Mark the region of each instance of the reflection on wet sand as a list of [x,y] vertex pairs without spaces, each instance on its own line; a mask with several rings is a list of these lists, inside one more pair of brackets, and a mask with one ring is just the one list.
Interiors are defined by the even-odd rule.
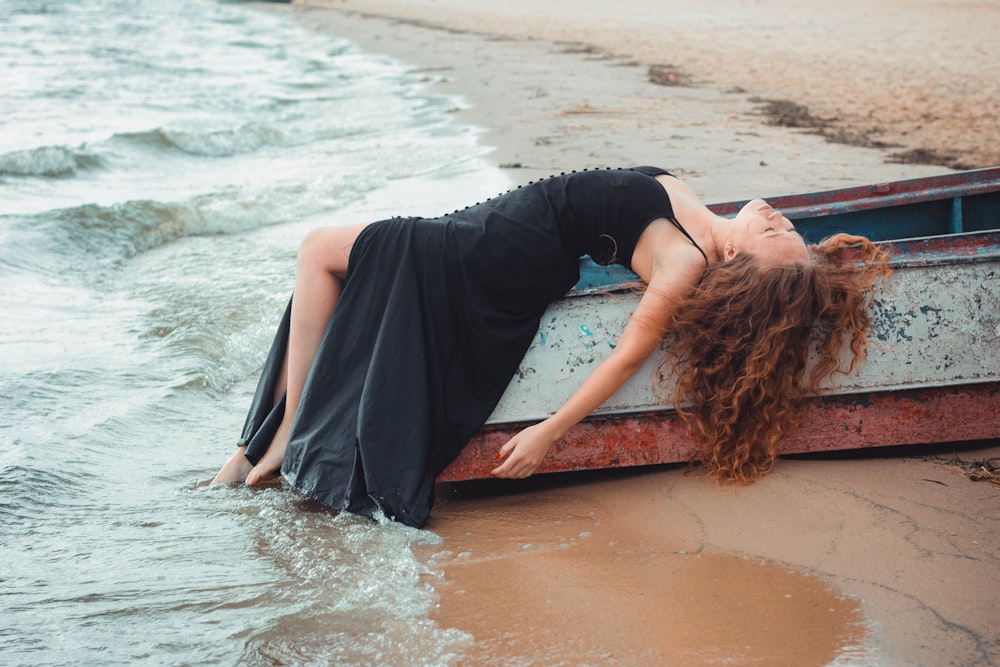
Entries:
[[838,593],[820,579],[755,559],[718,553],[688,553],[683,547],[689,542],[663,517],[636,523],[615,509],[615,487],[629,480],[620,478],[559,487],[541,482],[518,487],[519,494],[491,485],[452,488],[435,510],[432,529],[444,538],[444,544],[426,547],[419,555],[443,576],[433,583],[441,597],[434,618],[441,627],[460,629],[474,636],[474,644],[464,653],[462,665],[559,664],[643,665],[764,664],[826,665],[850,652],[863,663],[859,648],[866,635],[861,604]]

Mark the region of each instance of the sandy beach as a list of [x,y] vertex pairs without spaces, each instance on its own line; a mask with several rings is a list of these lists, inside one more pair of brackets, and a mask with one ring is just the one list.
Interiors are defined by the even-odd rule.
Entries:
[[681,169],[705,199],[774,194],[941,172],[947,167],[970,168],[1000,164],[1000,150],[990,138],[1000,135],[1000,44],[993,38],[1000,28],[1000,8],[993,4],[935,0],[805,6],[781,1],[715,0],[688,6],[668,6],[647,0],[532,3],[522,0],[509,2],[309,0],[297,6],[328,7],[335,12],[304,15],[368,48],[393,55],[423,72],[436,91],[461,94],[468,104],[457,120],[485,127],[484,144],[494,147],[497,163],[521,169],[511,178],[525,182],[575,164],[585,167],[652,162]]
[[[685,466],[541,477],[520,483],[443,485],[429,528],[444,539],[421,554],[441,575],[430,582],[441,595],[435,621],[474,635],[460,664],[495,665],[1000,665],[1000,485],[967,476],[975,462],[1000,457],[997,442],[783,459],[770,476],[746,488],[720,489]],[[676,171],[708,202],[849,186],[1000,164],[1000,45],[1000,5],[952,1],[854,2],[806,6],[781,0],[719,0],[677,7],[649,0],[491,3],[450,0],[313,0],[270,10],[292,12],[306,24],[402,60],[427,81],[429,92],[456,95],[455,122],[482,127],[481,142],[515,185],[567,169],[652,163]]]

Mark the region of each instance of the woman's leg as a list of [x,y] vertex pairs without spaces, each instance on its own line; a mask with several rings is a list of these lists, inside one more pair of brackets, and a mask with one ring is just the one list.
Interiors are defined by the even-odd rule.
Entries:
[[[280,385],[285,385],[286,401],[284,418],[267,450],[255,467],[244,456],[245,448],[240,448],[220,472],[216,479],[225,476],[230,483],[245,476],[247,485],[253,485],[277,473],[281,466],[288,440],[293,418],[299,402],[306,378],[342,289],[347,270],[350,252],[354,242],[365,225],[323,228],[310,232],[301,244],[297,262],[288,346],[285,358],[285,367]],[[282,393],[280,386],[276,390],[276,401]],[[239,475],[238,479],[228,479],[234,475]]]
[[316,229],[308,234],[301,244],[297,264],[285,373],[286,385],[286,401],[284,418],[265,454],[246,476],[246,485],[253,485],[275,474],[280,470],[294,417],[307,376],[340,294],[347,271],[349,255],[354,242],[364,225]]
[[[211,487],[220,484],[234,484],[244,482],[247,476],[254,466],[246,457],[247,445],[238,446],[236,451],[223,466],[211,482]],[[272,409],[283,398],[286,391],[287,371],[287,345],[282,358],[278,366],[278,377],[274,382],[271,405]]]

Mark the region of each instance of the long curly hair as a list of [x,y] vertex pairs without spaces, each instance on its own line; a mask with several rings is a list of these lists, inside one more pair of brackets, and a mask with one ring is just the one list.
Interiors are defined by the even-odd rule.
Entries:
[[[888,275],[887,253],[863,237],[839,234],[809,247],[809,260],[785,265],[768,263],[746,253],[707,268],[700,281],[677,312],[671,327],[677,337],[670,348],[677,383],[673,402],[699,444],[698,458],[710,476],[721,482],[747,483],[768,472],[774,465],[777,443],[797,427],[805,398],[817,392],[821,382],[839,373],[850,373],[864,356],[874,282]],[[812,353],[816,362],[809,368]]]

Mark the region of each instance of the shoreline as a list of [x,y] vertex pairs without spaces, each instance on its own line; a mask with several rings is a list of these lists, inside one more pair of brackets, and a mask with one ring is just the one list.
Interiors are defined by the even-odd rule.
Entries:
[[[360,3],[345,0],[334,3],[296,3],[290,8],[304,25],[348,38],[366,50],[385,54],[412,65],[412,73],[426,80],[430,92],[458,96],[466,104],[455,112],[456,122],[482,129],[481,143],[492,148],[491,158],[517,185],[569,169],[651,164],[670,169],[687,181],[706,202],[773,196],[947,173],[950,169],[941,165],[887,163],[891,148],[865,148],[829,141],[812,130],[769,125],[761,104],[750,101],[754,93],[695,79],[688,85],[659,85],[650,82],[648,63],[567,35],[565,41],[554,41],[532,34],[511,36],[499,28],[490,30],[452,5],[451,22],[436,22],[444,8],[421,3]],[[427,11],[433,19],[417,20],[412,14]],[[676,78],[694,77],[677,70]]]
[[629,0],[613,5],[592,0],[535,4],[519,0],[501,6],[460,0],[296,0],[294,7],[308,21],[313,10],[329,10],[319,23],[363,46],[421,66],[440,79],[434,89],[446,93],[457,87],[472,107],[458,114],[463,121],[486,128],[484,143],[497,147],[496,160],[500,165],[524,164],[531,173],[511,175],[521,183],[570,167],[625,166],[640,162],[687,169],[696,190],[707,200],[781,194],[942,173],[951,169],[1000,165],[1000,148],[988,139],[1000,133],[1000,91],[1000,9],[952,0],[890,0],[877,8],[848,2],[837,8],[787,7],[779,1],[713,0],[702,7],[665,8],[652,0]]
[[[665,658],[682,665],[722,659],[732,664],[828,664],[839,658],[863,665],[928,664],[990,665],[1000,663],[999,604],[989,582],[1000,582],[1000,489],[968,480],[944,460],[953,455],[967,461],[1000,457],[998,443],[979,443],[975,448],[943,446],[902,452],[869,450],[830,457],[782,458],[773,473],[749,487],[722,489],[678,466],[583,475],[539,476],[523,483],[444,485],[428,527],[445,542],[418,554],[442,575],[432,583],[441,597],[435,621],[473,633],[476,641],[463,658],[469,665],[572,658],[604,664],[649,664]],[[271,10],[290,11],[306,25],[407,63],[435,94],[457,95],[467,103],[455,120],[482,128],[482,143],[495,147],[490,157],[517,184],[569,169],[649,163],[672,167],[708,202],[824,189],[943,173],[943,166],[887,163],[890,148],[865,148],[830,142],[813,132],[766,125],[747,90],[738,91],[720,75],[709,83],[687,59],[660,71],[666,80],[692,77],[694,86],[650,84],[650,64],[665,64],[605,45],[603,35],[621,35],[592,2],[561,25],[544,22],[550,10],[522,11],[520,0],[509,7],[445,0],[404,3],[346,0]]]

